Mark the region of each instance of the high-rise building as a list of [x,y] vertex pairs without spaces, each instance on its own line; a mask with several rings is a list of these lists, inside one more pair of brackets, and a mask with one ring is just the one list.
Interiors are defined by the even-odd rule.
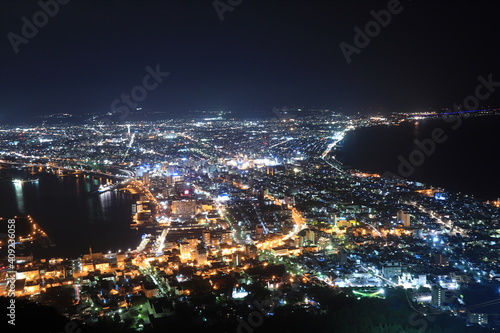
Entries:
[[397,220],[399,223],[403,223],[403,226],[406,227],[410,227],[410,214],[407,213],[403,211],[398,211],[397,216]]
[[232,235],[231,231],[224,231],[221,235],[221,242],[227,244],[231,244],[232,242]]
[[449,264],[449,257],[440,253],[435,253],[433,256],[434,260],[434,264],[437,265],[444,266],[448,266]]
[[171,207],[173,216],[174,215],[187,216],[195,215],[196,213],[196,204],[195,200],[174,200]]
[[243,253],[239,252],[237,252],[232,254],[232,264],[235,266],[240,266],[244,257]]
[[345,265],[347,264],[348,254],[342,249],[340,249],[338,253],[338,261],[341,266]]
[[193,251],[196,247],[186,240],[185,240],[181,242],[180,247],[180,256],[181,262],[185,262],[193,259],[192,257]]
[[400,263],[396,262],[390,262],[382,266],[382,274],[384,277],[391,278],[395,276],[401,276],[403,272],[403,268]]
[[257,237],[261,237],[263,234],[264,230],[262,225],[260,224],[256,225],[256,227],[255,232]]
[[149,172],[147,172],[147,171],[143,173],[143,183],[146,185],[150,185]]
[[207,251],[204,247],[200,246],[199,245],[196,249],[196,256],[197,264],[201,266],[206,265],[208,264],[207,255]]
[[469,313],[468,317],[468,321],[472,324],[488,325],[488,314],[486,313]]
[[247,244],[245,247],[245,255],[250,258],[252,259],[256,259],[258,256],[258,249],[255,245],[251,245]]
[[212,244],[211,243],[211,232],[208,230],[204,230],[202,233],[203,242],[208,245]]
[[445,289],[439,285],[434,285],[432,288],[432,298],[431,303],[436,306],[441,306],[442,302],[443,303],[445,296]]
[[317,240],[318,233],[315,231],[317,230],[305,229],[306,235],[306,239],[312,244],[316,244]]

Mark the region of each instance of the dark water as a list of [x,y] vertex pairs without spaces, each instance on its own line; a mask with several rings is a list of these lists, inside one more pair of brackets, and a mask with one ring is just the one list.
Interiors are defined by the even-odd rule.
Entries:
[[486,200],[496,199],[500,197],[500,116],[495,116],[485,117],[465,118],[460,126],[456,129],[451,128],[455,123],[438,120],[429,120],[419,121],[418,124],[407,123],[396,126],[381,126],[359,129],[348,134],[342,143],[339,154],[339,159],[347,165],[361,170],[383,173],[387,171],[399,175],[398,166],[402,163],[397,159],[400,155],[408,161],[411,152],[417,148],[414,139],[424,140],[432,137],[432,131],[437,128],[441,128],[448,139],[442,143],[437,143],[434,152],[425,158],[421,166],[416,166],[414,172],[407,178],[436,186],[440,186],[453,191],[471,194],[479,199]]
[[[467,287],[463,292],[464,298],[465,303],[469,306],[475,306],[472,311],[476,312],[485,313],[496,314],[500,313],[500,304],[490,304],[492,303],[483,304],[486,302],[490,302],[494,300],[498,300],[500,296],[500,290],[497,283],[485,285],[483,284],[472,284]],[[480,304],[483,306],[478,306]]]
[[[75,257],[88,252],[91,245],[94,252],[105,251],[125,250],[136,247],[139,242],[139,237],[134,231],[130,230],[132,195],[122,192],[106,192],[101,194],[93,193],[105,179],[83,175],[78,176],[73,175],[60,177],[53,175],[42,174],[38,183],[30,183],[16,184],[9,180],[0,180],[0,216],[6,217],[31,215],[40,226],[54,242],[56,246],[37,250],[34,256],[44,257],[48,256]],[[6,170],[0,172],[5,174]]]

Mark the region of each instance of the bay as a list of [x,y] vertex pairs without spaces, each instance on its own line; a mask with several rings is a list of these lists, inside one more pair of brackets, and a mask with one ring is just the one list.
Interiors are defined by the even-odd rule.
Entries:
[[[7,218],[30,215],[48,235],[55,245],[47,248],[39,249],[33,254],[37,257],[76,257],[89,252],[90,246],[94,252],[106,252],[134,248],[139,244],[140,238],[136,231],[131,230],[129,226],[131,219],[131,206],[134,201],[133,196],[128,193],[119,191],[110,191],[99,194],[95,192],[100,184],[105,184],[105,178],[83,174],[75,175],[57,176],[45,173],[38,174],[31,177],[39,177],[39,182],[14,183],[5,173],[13,174],[13,170],[4,170],[0,174],[5,175],[0,182],[0,216]],[[18,175],[27,171],[17,171]]]
[[366,127],[357,129],[347,134],[337,155],[340,161],[346,165],[364,171],[383,173],[388,171],[400,176],[398,169],[401,163],[401,158],[408,160],[412,151],[419,148],[415,140],[423,141],[432,138],[432,132],[436,129],[442,129],[447,139],[441,143],[436,143],[434,152],[425,157],[421,165],[415,167],[414,172],[406,178],[435,186],[439,186],[454,192],[460,192],[473,195],[480,200],[495,200],[500,197],[500,161],[498,157],[500,150],[500,117],[496,116],[463,118],[459,128],[453,129],[454,122],[447,122],[443,120],[429,119],[416,122],[406,122],[399,125]]

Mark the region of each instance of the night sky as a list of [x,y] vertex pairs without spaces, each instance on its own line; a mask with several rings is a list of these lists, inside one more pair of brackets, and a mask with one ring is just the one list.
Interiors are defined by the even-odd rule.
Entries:
[[[499,61],[500,57],[498,16],[500,5],[498,1],[401,1],[402,12],[392,15],[391,22],[347,63],[339,45],[343,41],[354,46],[355,27],[365,28],[367,22],[374,20],[369,11],[386,9],[390,1],[258,1],[244,0],[231,11],[226,11],[222,22],[211,0],[153,1],[86,1],[72,0],[59,7],[59,11],[25,43],[20,43],[16,54],[8,37],[11,32],[22,37],[23,16],[33,23],[33,15],[42,9],[36,1],[2,0],[0,4],[0,121],[25,121],[36,115],[66,112],[76,114],[111,111],[112,101],[142,84],[148,66],[170,73],[157,87],[147,92],[147,97],[138,105],[148,110],[167,112],[175,118],[191,110],[224,110],[247,116],[268,112],[275,106],[325,106],[351,113],[361,108],[390,111],[414,111],[435,108],[449,107],[474,93],[478,76],[492,74],[494,80],[500,81]],[[500,106],[500,91],[484,102],[484,106]],[[238,0],[222,0],[222,4]]]

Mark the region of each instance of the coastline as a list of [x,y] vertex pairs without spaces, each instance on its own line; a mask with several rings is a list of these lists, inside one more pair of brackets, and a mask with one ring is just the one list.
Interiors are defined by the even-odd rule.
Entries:
[[[483,129],[495,127],[495,124],[500,123],[500,117],[490,116],[492,117],[469,118],[473,122],[477,122],[482,125],[477,130],[479,136],[472,135],[470,140],[460,135],[460,131],[450,133],[450,140],[437,149],[435,153],[428,158],[423,165],[416,168],[416,172],[410,178],[400,177],[408,180],[418,182],[435,187],[440,187],[450,192],[469,194],[481,200],[497,200],[500,193],[494,190],[494,184],[500,184],[500,179],[495,176],[494,137],[488,140],[484,139]],[[412,142],[417,138],[425,138],[437,124],[444,123],[439,119],[429,119],[424,121],[405,121],[398,126],[386,125],[378,125],[366,127],[359,127],[347,133],[340,146],[330,153],[345,167],[358,170],[363,172],[380,174],[389,173],[398,175],[398,155],[407,156],[416,145]],[[483,154],[483,160],[478,161],[476,170],[472,169],[469,163],[460,163],[459,159],[464,149],[464,144],[473,153],[478,153],[476,145],[483,151],[491,150],[491,155]],[[491,191],[482,191],[474,188],[473,184],[489,183],[492,181]],[[472,127],[472,122],[464,121],[464,127]],[[484,170],[485,166],[489,166],[488,170]],[[485,142],[479,144],[480,139]]]

